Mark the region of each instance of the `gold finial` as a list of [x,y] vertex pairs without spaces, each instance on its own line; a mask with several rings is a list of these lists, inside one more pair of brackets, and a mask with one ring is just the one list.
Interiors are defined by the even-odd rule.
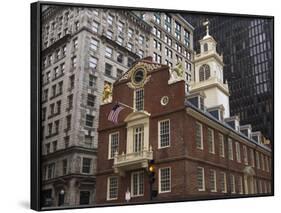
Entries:
[[207,20],[203,22],[203,26],[206,26],[206,36],[209,36],[209,25],[210,23],[208,19]]

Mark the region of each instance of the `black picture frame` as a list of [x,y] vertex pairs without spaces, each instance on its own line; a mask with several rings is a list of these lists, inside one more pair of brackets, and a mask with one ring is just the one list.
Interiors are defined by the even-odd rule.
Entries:
[[[48,209],[42,209],[41,202],[41,186],[42,182],[41,178],[42,174],[41,161],[41,144],[40,139],[42,135],[41,128],[41,91],[42,83],[40,78],[41,62],[41,31],[42,23],[41,25],[42,6],[47,5],[70,7],[87,7],[115,9],[132,10],[141,10],[151,12],[156,11],[160,12],[181,13],[197,14],[204,15],[233,16],[269,19],[273,22],[273,29],[272,35],[274,35],[274,16],[237,14],[210,12],[179,10],[156,9],[141,7],[143,8],[131,7],[123,7],[119,6],[86,4],[53,2],[39,2],[31,3],[31,15],[30,19],[31,31],[31,105],[31,177],[31,193],[30,197],[31,203],[31,209],[38,211],[46,210],[67,209],[74,209],[94,207],[115,206],[119,206],[119,204],[112,204],[85,206],[55,207]],[[125,203],[121,205],[139,205],[155,203],[164,203],[205,200],[222,199],[229,199],[229,197],[223,198],[198,197],[196,198],[186,199],[174,201],[159,201],[136,203]],[[248,196],[234,195],[230,198],[238,198],[268,196],[274,196],[274,142],[272,145],[272,159],[271,164],[273,169],[271,174],[272,180],[271,189],[271,193],[267,195],[252,195]],[[274,141],[274,98],[272,104],[273,113],[272,134],[272,141]],[[274,36],[272,37],[273,49],[273,54],[272,59],[274,67]],[[272,91],[272,97],[274,97],[274,89]],[[274,81],[272,81],[272,89],[274,86]],[[273,80],[274,78],[274,71],[273,73]]]

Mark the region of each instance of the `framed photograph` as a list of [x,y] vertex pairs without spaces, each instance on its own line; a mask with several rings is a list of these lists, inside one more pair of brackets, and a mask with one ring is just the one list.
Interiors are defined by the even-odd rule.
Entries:
[[217,13],[128,7],[47,2],[31,3],[31,124],[31,209],[39,210],[146,204],[168,202],[255,197],[274,195],[274,126],[273,82],[274,74],[274,17],[268,16]]

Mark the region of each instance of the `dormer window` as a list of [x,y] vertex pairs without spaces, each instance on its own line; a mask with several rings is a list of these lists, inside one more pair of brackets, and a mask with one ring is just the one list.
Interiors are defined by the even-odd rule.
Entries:
[[208,51],[208,44],[206,42],[203,47],[205,53],[206,52]]
[[194,94],[190,94],[192,95],[187,96],[187,101],[189,102],[196,107],[202,110],[204,110],[205,106],[204,105],[204,98],[205,98],[204,94],[196,93]]
[[209,79],[210,75],[210,66],[206,64],[205,64],[201,66],[199,70],[199,81],[203,81]]

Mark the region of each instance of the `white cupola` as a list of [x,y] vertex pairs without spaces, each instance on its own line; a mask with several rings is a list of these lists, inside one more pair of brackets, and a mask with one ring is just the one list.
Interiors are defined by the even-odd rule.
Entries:
[[209,33],[209,21],[207,21],[202,24],[206,27],[206,35],[199,41],[200,45],[200,54],[195,54],[194,61],[194,65],[195,69],[192,80],[190,84],[190,93],[199,92],[204,92],[206,97],[204,103],[207,108],[223,105],[224,109],[224,117],[229,117],[229,91],[227,82],[224,82],[223,71],[223,56],[219,54],[216,49],[217,42],[215,40]]

